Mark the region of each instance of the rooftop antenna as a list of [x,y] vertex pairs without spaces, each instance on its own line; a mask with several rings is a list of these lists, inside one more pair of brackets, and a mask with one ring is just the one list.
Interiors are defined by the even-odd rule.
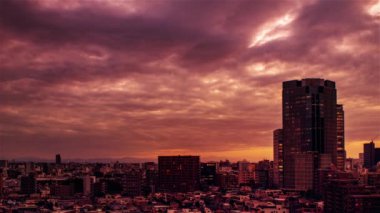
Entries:
[[371,139],[371,143],[372,142],[380,135],[377,135]]

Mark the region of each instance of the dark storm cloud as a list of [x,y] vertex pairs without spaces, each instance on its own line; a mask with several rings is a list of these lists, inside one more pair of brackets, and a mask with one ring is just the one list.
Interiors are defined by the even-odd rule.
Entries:
[[[113,156],[141,156],[151,158],[159,154],[200,154],[204,156],[223,157],[228,153],[234,158],[260,159],[271,155],[253,151],[254,146],[270,151],[272,130],[281,127],[281,82],[290,79],[310,77],[328,78],[337,82],[340,101],[345,104],[347,139],[348,145],[367,138],[368,134],[378,131],[380,125],[375,115],[379,113],[379,14],[367,12],[377,2],[371,1],[178,1],[64,1],[7,1],[0,1],[0,82],[0,116],[0,133],[9,157],[38,155],[45,157],[60,152],[70,157],[81,156],[85,149],[88,157]],[[33,144],[28,150],[21,150],[17,147]]]

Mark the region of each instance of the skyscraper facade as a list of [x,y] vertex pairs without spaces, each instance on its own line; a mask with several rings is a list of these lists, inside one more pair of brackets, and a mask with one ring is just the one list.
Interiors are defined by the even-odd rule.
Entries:
[[372,169],[375,164],[375,145],[373,141],[369,142],[371,143],[366,143],[363,145],[364,151],[364,164],[363,162],[364,167],[368,169]]
[[[337,99],[335,82],[322,79],[303,79],[283,82],[283,91],[282,95],[283,101],[283,126],[282,130],[283,134],[283,183],[285,188],[304,190],[312,190],[318,178],[318,169],[332,165],[338,166],[338,157],[339,150],[344,149],[344,138],[337,137],[344,135],[343,122],[338,123],[338,117],[343,120],[343,109],[341,105],[337,105]],[[340,132],[338,134],[338,127]]]
[[283,131],[282,129],[278,129],[273,132],[273,137],[274,159],[273,165],[274,175],[274,180],[273,178],[274,185],[276,185],[278,187],[282,187],[283,185]]
[[345,166],[346,153],[345,150],[345,144],[344,125],[344,114],[343,105],[338,104],[337,107],[337,156],[336,167],[340,170],[344,170]]
[[159,183],[158,190],[162,192],[189,192],[194,191],[199,189],[200,181],[200,156],[158,156],[158,173]]

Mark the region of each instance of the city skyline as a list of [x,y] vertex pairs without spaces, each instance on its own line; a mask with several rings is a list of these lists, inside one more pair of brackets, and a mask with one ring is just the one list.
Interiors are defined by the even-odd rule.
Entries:
[[54,160],[55,154],[60,153],[63,159],[124,158],[154,159],[163,155],[200,155],[202,161],[226,159],[256,161],[273,158],[273,130],[280,128],[282,115],[281,96],[282,82],[307,78],[318,78],[335,81],[338,93],[337,102],[344,105],[345,148],[349,157],[358,158],[358,153],[363,152],[363,144],[380,134],[380,59],[379,44],[380,2],[371,0],[353,1],[226,1],[220,4],[214,1],[183,1],[179,2],[163,1],[148,2],[141,1],[11,1],[0,1],[0,82],[0,157],[9,159],[31,157]]

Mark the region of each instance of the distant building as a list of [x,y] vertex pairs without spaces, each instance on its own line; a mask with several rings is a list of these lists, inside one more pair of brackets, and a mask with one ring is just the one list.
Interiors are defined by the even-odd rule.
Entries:
[[96,196],[102,196],[106,194],[107,190],[107,185],[105,181],[104,180],[100,180],[96,182],[93,185],[93,194]]
[[369,142],[371,143],[365,143],[363,146],[364,153],[363,158],[364,161],[363,166],[368,169],[372,169],[375,165],[375,145],[373,141]]
[[158,156],[158,190],[162,192],[189,192],[194,191],[199,189],[200,183],[200,156]]
[[95,182],[95,178],[94,176],[86,175],[83,178],[83,194],[88,195],[92,194],[93,190],[93,185]]
[[26,176],[22,176],[20,180],[20,190],[21,194],[31,194],[36,193],[37,189],[36,179],[34,175],[35,174],[30,174]]
[[142,164],[142,168],[145,170],[157,170],[157,164],[154,162],[146,162]]
[[0,160],[0,168],[7,168],[8,166],[8,161],[6,160]]
[[75,190],[74,185],[73,183],[66,183],[64,184],[55,184],[50,187],[50,194],[54,196],[63,197],[68,198],[66,197],[71,197],[75,194]]
[[155,193],[158,181],[158,170],[156,169],[149,169],[145,171],[145,175],[143,187],[143,191],[144,195],[147,195],[151,193]]
[[380,163],[380,148],[375,148],[375,166],[379,161]]
[[229,189],[236,188],[239,186],[238,179],[238,174],[236,174],[232,172],[221,172],[216,175],[216,180],[217,186],[218,186],[224,189]]
[[124,195],[132,197],[141,195],[142,193],[142,183],[143,185],[142,179],[142,175],[141,171],[137,170],[132,170],[125,173],[122,178],[122,182],[123,192],[122,192]]
[[30,173],[34,172],[34,166],[35,166],[33,162],[26,162],[25,164],[25,168],[24,173],[25,175],[29,175]]
[[62,162],[60,153],[59,155],[58,153],[55,157],[55,163],[57,164],[61,164]]
[[342,170],[342,172],[345,168],[346,151],[345,150],[345,137],[344,132],[345,134],[344,127],[344,114],[343,105],[337,105],[337,155],[336,166],[338,170]]
[[273,184],[273,174],[271,166],[271,162],[268,160],[264,160],[258,162],[255,168],[255,186],[259,188],[271,188]]
[[201,183],[206,185],[208,186],[212,186],[216,184],[216,180],[217,166],[218,168],[217,163],[213,162],[210,162],[206,163],[201,163]]
[[245,160],[243,161],[239,161],[238,164],[238,183],[241,184],[247,184],[254,181],[255,177],[255,171],[256,167],[255,164],[253,164]]
[[273,157],[274,161],[273,166],[274,176],[273,181],[275,186],[279,187],[283,187],[283,131],[282,129],[278,129],[273,132],[273,136],[274,158]]
[[0,168],[0,197],[2,197],[3,191],[3,172]]

